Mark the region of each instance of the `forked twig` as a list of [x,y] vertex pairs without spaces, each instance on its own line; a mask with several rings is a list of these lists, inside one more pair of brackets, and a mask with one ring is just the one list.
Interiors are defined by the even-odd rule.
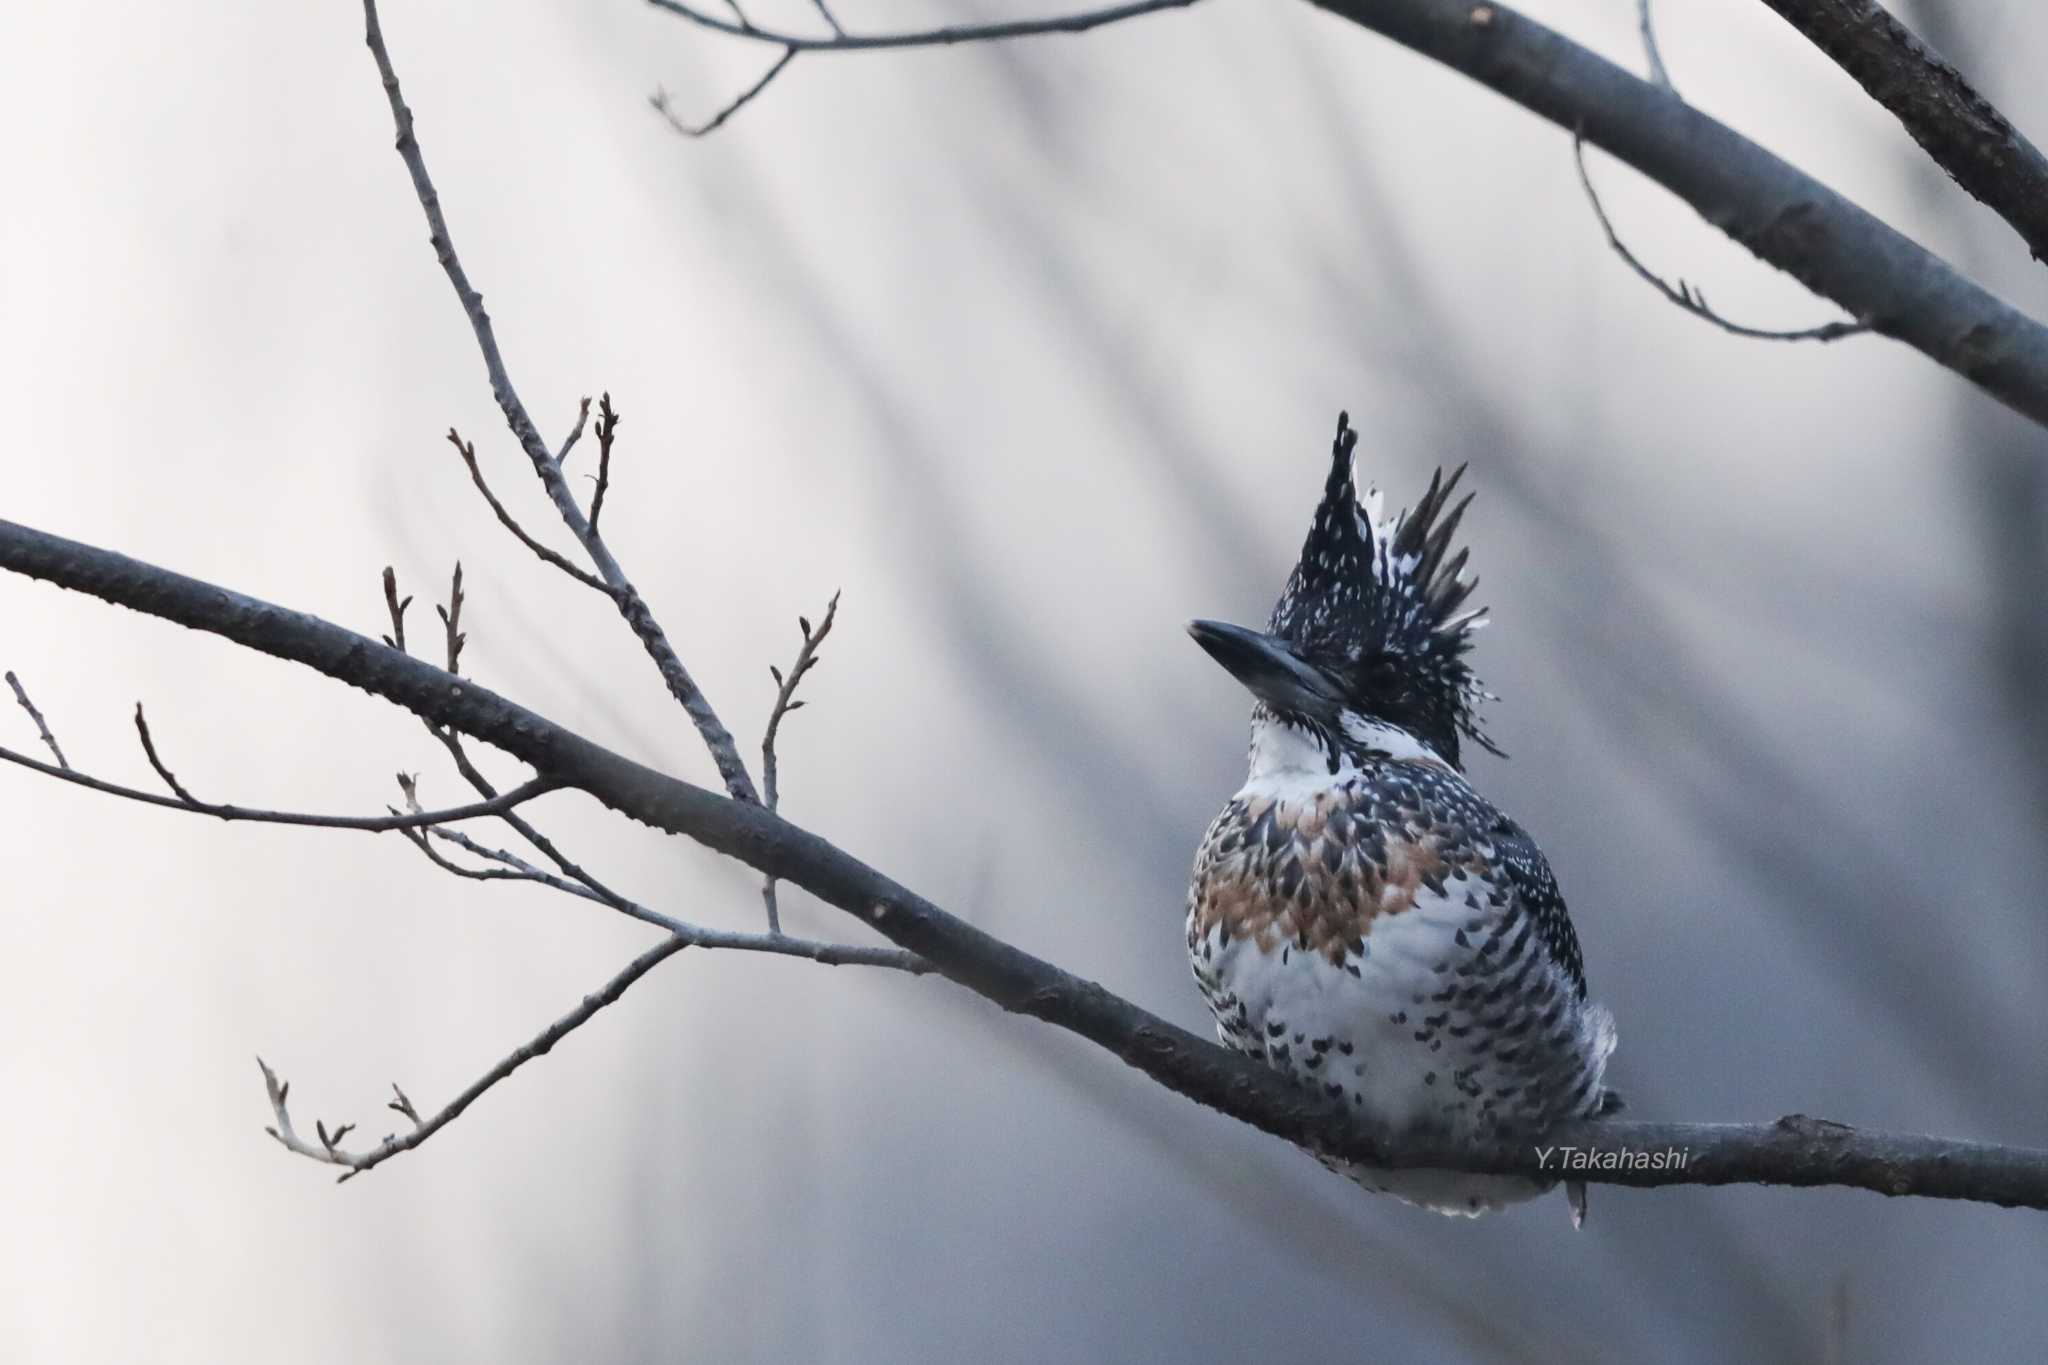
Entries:
[[649,103],[676,132],[691,138],[701,138],[717,130],[766,89],[790,64],[798,53],[795,48],[785,47],[780,55],[761,77],[725,105],[709,120],[701,124],[685,123],[674,110],[667,91],[661,88],[647,98]]
[[598,523],[609,486],[611,454],[620,417],[613,408],[608,391],[601,395],[597,431],[599,446],[599,465],[589,519],[590,535],[595,538],[598,534]]
[[[772,813],[779,805],[777,740],[781,723],[786,715],[806,704],[794,696],[803,678],[818,662],[817,649],[832,629],[841,594],[836,590],[828,603],[828,608],[815,630],[807,617],[798,616],[802,643],[788,675],[772,665],[769,670],[778,686],[778,693],[765,728],[762,749],[765,804]],[[764,877],[762,893],[770,934],[780,934],[777,879],[770,875]]]
[[414,117],[404,100],[384,39],[375,0],[363,0],[365,39],[377,67],[394,123],[396,148],[410,176],[438,260],[464,312],[485,363],[493,397],[566,527],[585,549],[601,583],[659,671],[669,692],[686,712],[712,756],[729,794],[737,801],[757,802],[759,798],[732,736],[677,655],[649,607],[578,505],[554,453],[548,448],[512,384],[489,317],[454,248],[451,233],[416,135]]
[[297,1135],[287,1108],[289,1086],[258,1056],[275,1122],[264,1130],[290,1151],[319,1162],[344,1168],[338,1180],[343,1182],[425,1142],[463,1112],[483,1094],[535,1058],[546,1054],[557,1042],[621,996],[633,984],[662,961],[691,945],[673,937],[639,955],[601,988],[507,1056],[430,1118],[422,1119],[411,1101],[394,1082],[390,1108],[409,1118],[414,1125],[408,1133],[390,1135],[366,1152],[349,1152],[340,1143],[353,1126],[345,1124],[330,1133],[323,1122],[316,1122],[317,1147]]
[[166,796],[93,777],[76,770],[47,763],[10,749],[0,748],[0,760],[22,766],[55,778],[107,794],[153,806],[211,816],[221,820],[377,832],[417,829],[448,822],[502,815],[529,801],[565,785],[555,778],[536,777],[495,798],[463,806],[402,816],[362,817],[275,810],[204,802],[192,797],[152,754],[159,775],[172,785],[175,796]]
[[465,441],[452,427],[445,437],[459,454],[473,482],[502,526],[539,558],[586,586],[610,596],[613,592],[601,579],[571,562],[558,552],[544,545],[526,531],[496,496],[482,474],[473,443]]
[[288,1150],[317,1162],[344,1168],[338,1180],[343,1182],[425,1142],[457,1117],[485,1093],[574,1032],[664,960],[689,947],[743,948],[830,965],[867,965],[887,967],[921,976],[931,970],[930,964],[898,948],[856,948],[777,937],[725,934],[686,926],[643,953],[575,1007],[498,1062],[431,1117],[423,1118],[405,1092],[393,1083],[394,1099],[386,1106],[410,1119],[412,1131],[388,1136],[367,1151],[348,1151],[341,1143],[355,1125],[345,1123],[330,1132],[323,1121],[316,1121],[317,1146],[298,1136],[288,1110],[289,1085],[258,1057],[275,1122],[264,1130]]

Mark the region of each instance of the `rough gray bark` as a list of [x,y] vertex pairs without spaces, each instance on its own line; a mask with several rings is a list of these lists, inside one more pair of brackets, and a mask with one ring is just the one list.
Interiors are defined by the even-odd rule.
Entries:
[[1313,4],[1453,68],[1622,160],[1682,198],[1718,229],[1883,335],[1905,342],[2035,421],[2048,426],[2048,328],[2022,314],[1856,204],[1657,85],[1636,76],[1503,5],[1465,0],[1312,0]]
[[1959,70],[1874,0],[1763,0],[1853,79],[1867,94],[1894,115],[1924,151],[1966,191],[1999,214],[2022,238],[2036,260],[2048,261],[2048,158],[1967,81]]

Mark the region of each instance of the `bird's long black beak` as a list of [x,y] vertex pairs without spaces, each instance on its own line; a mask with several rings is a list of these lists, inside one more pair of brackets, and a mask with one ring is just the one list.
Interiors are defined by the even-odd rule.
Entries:
[[1194,620],[1186,628],[1197,643],[1259,699],[1282,712],[1334,720],[1341,696],[1334,682],[1319,669],[1300,658],[1286,640],[1231,624],[1208,620]]

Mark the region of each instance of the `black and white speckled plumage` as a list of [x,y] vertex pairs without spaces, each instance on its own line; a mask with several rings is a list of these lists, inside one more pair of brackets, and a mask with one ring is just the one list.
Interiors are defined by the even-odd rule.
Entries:
[[[1256,694],[1249,776],[1203,837],[1189,893],[1187,940],[1193,970],[1223,1042],[1350,1103],[1389,1135],[1485,1142],[1537,1134],[1556,1121],[1599,1113],[1611,1102],[1601,1080],[1615,1038],[1610,1014],[1588,999],[1579,944],[1549,864],[1530,836],[1474,790],[1458,766],[1457,736],[1479,737],[1470,710],[1480,693],[1463,660],[1476,613],[1459,610],[1470,589],[1448,544],[1463,504],[1443,515],[1456,476],[1436,479],[1415,511],[1379,525],[1351,482],[1353,435],[1341,417],[1332,471],[1311,533],[1266,635],[1200,622],[1195,636]],[[1334,1165],[1359,1183],[1447,1213],[1479,1213],[1540,1193],[1548,1184],[1522,1178]]]

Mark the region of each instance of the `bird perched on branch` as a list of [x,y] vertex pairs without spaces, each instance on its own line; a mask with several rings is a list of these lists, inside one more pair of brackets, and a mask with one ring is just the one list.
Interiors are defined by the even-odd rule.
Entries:
[[[1436,475],[1413,510],[1384,517],[1377,489],[1359,497],[1353,475],[1356,434],[1340,414],[1327,485],[1301,554],[1265,632],[1206,620],[1190,623],[1190,635],[1254,695],[1247,781],[1208,828],[1194,863],[1186,937],[1195,978],[1216,1020],[1219,1040],[1346,1104],[1395,1145],[1405,1139],[1483,1145],[1537,1137],[1550,1125],[1619,1107],[1601,1082],[1616,1037],[1610,1012],[1588,1000],[1579,944],[1551,869],[1531,836],[1472,789],[1460,764],[1464,740],[1497,753],[1475,716],[1485,693],[1465,659],[1486,609],[1468,609],[1467,551],[1450,547],[1468,500],[1450,503],[1464,470]],[[1446,1214],[1477,1215],[1541,1194],[1552,1183],[1527,1177],[1371,1167],[1325,1162],[1364,1186]],[[1584,1215],[1583,1187],[1569,1187],[1575,1221]]]

